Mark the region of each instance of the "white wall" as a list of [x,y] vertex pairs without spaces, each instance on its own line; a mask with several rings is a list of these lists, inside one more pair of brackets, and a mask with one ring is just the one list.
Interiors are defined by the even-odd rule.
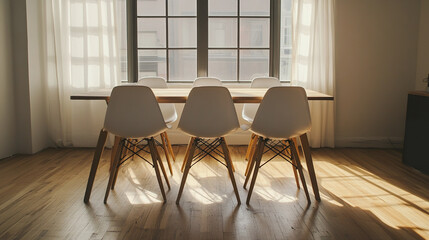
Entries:
[[419,39],[418,48],[417,68],[415,89],[419,90],[425,90],[427,86],[421,79],[428,77],[429,71],[429,0],[422,0],[420,10],[421,10],[420,15]]
[[13,63],[11,30],[11,16],[10,12],[11,8],[9,1],[0,1],[0,133],[0,159],[10,156],[16,153],[15,122],[15,105],[14,94]]
[[27,31],[28,39],[32,39],[28,43],[28,69],[31,116],[31,144],[32,142],[31,151],[33,153],[38,152],[50,146],[53,146],[52,142],[49,138],[48,129],[48,124],[46,111],[45,86],[44,76],[45,62],[43,45],[44,40],[42,28],[44,24],[42,16],[43,13],[42,8],[42,0],[27,0]]
[[407,91],[414,89],[416,76],[417,42],[420,8],[420,0],[337,0],[336,5],[336,146],[375,146],[388,147],[392,141],[400,146],[404,135]]
[[27,35],[26,0],[10,0],[11,7],[11,12],[13,48],[12,47],[13,55],[13,66],[15,89],[15,100],[16,122],[16,129],[17,153],[32,154],[31,132],[31,116],[28,71],[28,56]]

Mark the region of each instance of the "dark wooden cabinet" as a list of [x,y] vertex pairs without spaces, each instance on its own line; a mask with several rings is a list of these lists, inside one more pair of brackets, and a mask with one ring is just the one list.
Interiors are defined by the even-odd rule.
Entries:
[[406,121],[403,155],[403,163],[413,167],[421,171],[426,174],[429,174],[429,93],[421,91],[412,91],[414,92],[409,92],[408,97]]

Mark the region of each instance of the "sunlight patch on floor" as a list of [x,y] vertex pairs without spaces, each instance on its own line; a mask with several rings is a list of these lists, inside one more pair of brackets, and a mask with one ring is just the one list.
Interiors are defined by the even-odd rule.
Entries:
[[[429,203],[423,199],[408,192],[390,183],[386,180],[366,170],[356,166],[344,165],[335,165],[327,162],[323,162],[325,172],[329,172],[329,177],[322,177],[328,175],[323,173],[318,175],[324,188],[331,193],[351,206],[363,209],[371,212],[381,221],[394,229],[409,228],[413,225],[418,227],[412,229],[422,236],[429,237],[429,215],[427,211]],[[362,194],[355,194],[360,191]],[[370,192],[370,195],[364,194]],[[407,222],[410,224],[403,224]]]
[[135,189],[137,190],[132,192],[129,191],[125,192],[126,197],[127,197],[129,202],[132,204],[136,205],[137,204],[150,204],[162,202],[162,198],[159,194],[146,190]]

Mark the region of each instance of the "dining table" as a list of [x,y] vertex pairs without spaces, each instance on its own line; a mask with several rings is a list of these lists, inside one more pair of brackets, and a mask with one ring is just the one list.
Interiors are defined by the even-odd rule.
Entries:
[[[159,103],[185,103],[192,88],[188,87],[172,87],[168,88],[151,88],[156,98]],[[234,103],[260,103],[262,100],[268,88],[246,88],[228,87]],[[307,133],[304,134],[299,136],[303,153],[305,158],[308,174],[309,174],[315,198],[318,202],[321,200],[316,176],[310,148]],[[99,89],[97,90],[84,92],[80,93],[72,94],[70,98],[72,100],[102,100],[109,104],[110,94],[113,89]],[[313,90],[305,89],[307,94],[308,101],[333,101],[334,97],[330,95],[318,92]],[[115,140],[111,155],[113,160],[117,147],[120,142]]]

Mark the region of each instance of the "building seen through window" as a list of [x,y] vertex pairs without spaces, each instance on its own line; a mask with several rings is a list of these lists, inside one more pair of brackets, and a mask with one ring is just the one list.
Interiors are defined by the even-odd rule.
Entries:
[[[227,82],[249,82],[255,77],[273,75],[272,66],[276,63],[278,71],[276,75],[283,81],[290,81],[291,45],[291,0],[205,0],[206,13],[200,13],[201,7],[197,8],[197,0],[137,0],[137,16],[136,20],[137,40],[137,77],[152,76],[158,76],[166,78],[168,82],[185,82],[192,81],[198,76],[198,72],[205,72],[208,76],[215,77]],[[272,29],[280,32],[276,33],[280,38],[280,50],[272,50],[272,39],[275,34]],[[281,14],[273,15],[272,1],[281,1]],[[198,25],[201,19],[200,14],[208,17],[204,20],[207,27],[202,32]],[[279,28],[273,28],[274,17],[280,18],[280,24]],[[273,51],[280,51],[280,58],[276,59],[272,57]],[[204,69],[198,69],[200,60],[204,62]],[[122,70],[126,70],[126,63],[123,61]],[[197,41],[207,41],[202,45]]]

